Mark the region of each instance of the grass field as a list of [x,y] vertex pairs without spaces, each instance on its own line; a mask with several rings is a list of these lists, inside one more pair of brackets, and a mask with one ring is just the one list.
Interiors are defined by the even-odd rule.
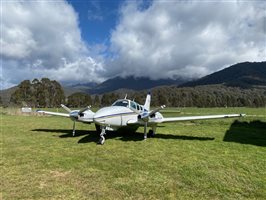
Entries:
[[106,143],[102,146],[96,144],[99,138],[93,125],[77,123],[77,136],[71,137],[72,122],[65,118],[44,116],[20,116],[7,114],[2,109],[1,120],[1,198],[7,200],[12,199],[266,199],[266,108],[214,108],[210,109],[182,108],[180,113],[175,113],[176,109],[168,109],[163,112],[164,116],[197,115],[231,113],[245,113],[249,116],[238,120],[234,119],[227,119],[165,124],[157,129],[157,136],[143,141],[143,128],[138,129],[137,133],[133,134],[125,133],[113,133],[106,136]]

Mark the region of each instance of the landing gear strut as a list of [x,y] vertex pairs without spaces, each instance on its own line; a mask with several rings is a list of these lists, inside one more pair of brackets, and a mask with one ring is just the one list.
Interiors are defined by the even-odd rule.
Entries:
[[106,130],[105,127],[102,127],[99,141],[98,140],[98,144],[99,144],[103,145],[105,141],[105,139],[104,135],[106,134]]
[[72,135],[74,138],[75,134],[75,122],[74,120],[73,127]]

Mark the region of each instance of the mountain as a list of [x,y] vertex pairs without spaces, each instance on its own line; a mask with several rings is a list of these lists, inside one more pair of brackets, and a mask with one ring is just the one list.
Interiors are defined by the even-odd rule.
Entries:
[[63,88],[65,93],[65,96],[69,96],[74,93],[79,92],[85,92],[85,93],[97,86],[97,83],[91,82],[87,82],[89,83],[81,83],[73,85],[62,85]]
[[6,89],[2,90],[0,90],[0,94],[3,104],[4,105],[8,105],[10,100],[10,98],[12,94],[12,93],[16,91],[18,87],[16,86]]
[[64,91],[64,93],[66,97],[78,92],[83,92],[85,91],[79,88],[77,88],[70,86],[62,86]]
[[182,87],[188,87],[192,86],[205,85],[222,84],[228,86],[234,86],[246,88],[246,87],[259,86],[266,86],[266,63],[265,61],[263,62],[245,62],[236,64],[224,69],[206,76],[197,80],[185,83],[179,86]]
[[97,83],[93,82],[89,82],[85,83],[80,83],[73,85],[69,86],[72,88],[74,88],[80,90],[87,90],[92,89],[98,85]]
[[146,77],[136,78],[132,76],[131,76],[124,78],[120,77],[116,77],[112,79],[109,79],[98,85],[92,89],[87,90],[91,94],[100,94],[117,90],[121,89],[140,90],[150,89],[154,87],[166,85],[178,85],[185,82],[184,80],[161,79],[159,80],[152,80]]
[[[186,82],[186,84],[184,80],[160,79],[162,80],[152,80],[148,78],[136,78],[132,76],[126,77],[127,78],[116,77],[112,79],[109,79],[100,84],[90,83],[71,85],[73,86],[63,86],[64,91],[66,97],[76,92],[83,92],[93,94],[101,94],[109,92],[118,91],[122,91],[125,93],[131,93],[135,90],[139,91],[142,90],[148,90],[155,87],[162,86],[171,86],[186,87],[204,85],[214,85],[235,86],[243,88],[257,87],[261,87],[266,88],[266,61],[262,62],[249,62],[239,63],[194,81]],[[11,88],[0,91],[0,95],[2,100],[5,105],[9,102],[11,94],[18,88],[16,87]]]

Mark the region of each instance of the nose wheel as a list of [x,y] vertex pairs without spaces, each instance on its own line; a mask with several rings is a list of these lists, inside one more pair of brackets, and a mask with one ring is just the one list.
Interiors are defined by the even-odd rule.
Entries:
[[98,140],[98,144],[103,145],[105,141],[105,137],[104,136],[106,133],[106,128],[104,127],[102,127],[99,141]]
[[104,136],[100,136],[100,138],[98,142],[98,144],[103,145],[105,141],[105,137]]

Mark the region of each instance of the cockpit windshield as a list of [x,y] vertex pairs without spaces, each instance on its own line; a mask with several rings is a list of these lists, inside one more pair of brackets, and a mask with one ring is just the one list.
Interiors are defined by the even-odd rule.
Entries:
[[147,112],[147,111],[144,107],[133,101],[131,101],[127,99],[121,99],[116,101],[111,105],[114,106],[118,106],[127,107],[138,112]]
[[123,100],[118,100],[111,105],[114,106],[119,106],[128,107],[129,102],[127,102],[129,101],[125,99]]

